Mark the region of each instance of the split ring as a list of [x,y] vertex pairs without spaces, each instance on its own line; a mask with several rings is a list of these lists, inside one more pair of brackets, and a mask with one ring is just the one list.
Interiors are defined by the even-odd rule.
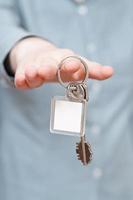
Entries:
[[65,58],[59,63],[57,71],[57,77],[59,82],[63,87],[67,88],[69,84],[68,82],[67,86],[63,81],[61,77],[61,72],[60,74],[61,70],[61,69],[66,60],[70,58],[73,58],[78,60],[83,64],[85,73],[83,80],[79,82],[78,80],[79,85],[80,84],[82,84],[86,82],[88,78],[89,73],[88,70],[88,66],[86,62],[85,62],[83,58],[76,56],[69,56]]

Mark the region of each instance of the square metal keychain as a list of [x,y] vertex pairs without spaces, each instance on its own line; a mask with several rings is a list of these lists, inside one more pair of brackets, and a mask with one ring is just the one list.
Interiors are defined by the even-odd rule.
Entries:
[[86,103],[84,100],[83,102],[73,101],[67,98],[68,97],[57,96],[52,99],[51,108],[51,124],[50,129],[52,133],[62,134],[66,135],[79,136],[79,137],[84,135],[85,123],[86,107]]
[[[88,67],[86,63],[82,58],[74,56],[70,56],[70,57],[65,58],[59,65],[57,72],[57,77],[59,81],[60,84],[66,89],[66,93],[65,96],[56,96],[52,98],[51,105],[51,111],[50,128],[50,132],[65,135],[76,136],[80,137],[80,141],[76,143],[76,151],[78,159],[84,164],[82,165],[86,165],[91,161],[92,157],[92,153],[90,145],[87,141],[86,143],[85,132],[86,112],[87,108],[88,98],[88,91],[86,83],[86,81],[88,78]],[[80,60],[80,61],[84,67],[85,74],[84,79],[80,82],[71,82],[66,85],[62,80],[61,75],[61,68],[66,60],[70,58],[74,58]]]
[[[86,111],[87,101],[88,101],[87,88],[85,81],[88,77],[88,69],[86,64],[81,58],[73,56],[63,59],[58,68],[57,75],[58,79],[60,83],[66,90],[66,95],[64,96],[54,96],[51,102],[51,114],[50,127],[50,131],[53,133],[68,135],[75,136],[83,136],[85,132]],[[82,64],[83,64],[85,71],[85,75],[84,79],[80,82],[72,82],[67,85],[62,81],[60,73],[61,69],[61,68],[66,60],[70,58],[74,58],[79,59]]]

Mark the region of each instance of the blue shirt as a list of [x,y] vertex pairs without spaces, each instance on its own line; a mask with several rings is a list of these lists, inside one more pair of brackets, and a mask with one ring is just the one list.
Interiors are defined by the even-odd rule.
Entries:
[[[89,0],[82,4],[75,3],[69,0],[37,0],[0,0],[0,36],[1,40],[0,45],[1,79],[0,90],[0,200],[51,200],[55,199],[60,200],[66,200],[70,199],[77,200],[85,199],[90,200],[133,200],[133,90],[133,0],[119,0],[115,1],[99,0]],[[75,148],[75,144],[79,138],[57,135],[49,134],[50,103],[51,97],[57,95],[64,95],[66,91],[58,84],[48,84],[38,89],[27,91],[21,91],[13,88],[11,82],[8,77],[4,72],[2,63],[5,57],[18,40],[29,35],[34,35],[46,38],[57,45],[59,47],[72,49],[77,53],[97,62],[107,65],[113,66],[115,70],[115,74],[113,78],[109,80],[101,82],[92,80],[88,81],[90,97],[86,128],[87,139],[91,143],[93,152],[93,159],[90,165],[83,167],[76,157]]]

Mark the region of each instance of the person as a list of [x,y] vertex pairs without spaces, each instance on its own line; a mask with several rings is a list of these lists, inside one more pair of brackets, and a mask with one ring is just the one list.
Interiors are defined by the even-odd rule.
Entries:
[[[100,200],[108,199],[113,200],[133,200],[133,174],[132,172],[133,164],[132,147],[133,149],[132,126],[132,91],[133,87],[132,72],[132,50],[133,44],[132,40],[133,36],[132,21],[133,15],[132,11],[133,1],[119,0],[114,2],[103,0],[99,1],[79,0],[38,1],[32,0],[0,0],[0,23],[1,27],[0,34],[0,59],[1,63],[0,72],[0,199],[5,200],[19,200],[68,199],[79,200],[83,199]],[[87,138],[92,145],[93,155],[93,161],[86,167],[82,166],[75,156],[75,144],[78,138],[49,134],[50,101],[52,96],[60,95],[64,92],[63,88],[58,85],[56,74],[58,65],[64,57],[75,55],[83,56],[89,68],[89,75],[88,86],[90,91],[89,110],[87,117],[86,130]],[[76,81],[83,78],[80,63],[77,61],[71,60],[64,65],[62,74],[66,81]],[[108,79],[108,80],[100,82],[98,81]]]

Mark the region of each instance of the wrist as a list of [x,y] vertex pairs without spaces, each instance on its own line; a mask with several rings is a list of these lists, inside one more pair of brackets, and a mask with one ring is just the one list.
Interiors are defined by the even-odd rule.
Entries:
[[3,64],[6,72],[8,75],[9,76],[13,78],[14,78],[15,74],[13,70],[10,62],[10,58],[9,57],[10,53],[8,53],[8,54],[4,60]]

